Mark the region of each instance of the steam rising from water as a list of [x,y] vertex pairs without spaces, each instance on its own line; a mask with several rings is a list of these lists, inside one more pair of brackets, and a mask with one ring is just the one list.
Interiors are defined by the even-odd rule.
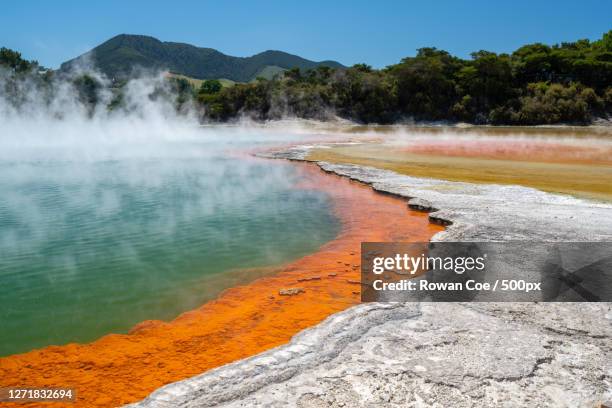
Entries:
[[[103,85],[98,96],[101,102],[93,108],[82,103],[69,78],[53,80],[50,92],[34,77],[18,81],[12,95],[18,97],[18,105],[6,93],[0,93],[0,278],[4,284],[0,286],[0,356],[52,343],[91,340],[110,331],[124,331],[139,321],[154,318],[168,319],[216,295],[223,285],[212,287],[203,276],[220,275],[234,268],[274,265],[312,251],[337,233],[338,227],[330,213],[327,197],[315,191],[295,190],[295,185],[302,177],[294,166],[278,161],[272,162],[250,158],[244,151],[293,142],[309,143],[330,138],[351,140],[380,139],[395,145],[408,146],[430,140],[481,140],[492,135],[477,129],[421,129],[402,126],[390,127],[360,126],[344,122],[333,124],[289,121],[261,124],[243,122],[226,126],[201,126],[190,108],[178,114],[172,98],[157,97],[172,94],[162,74],[142,76],[125,84],[123,106],[110,112],[106,107],[114,96],[105,77],[89,72]],[[9,73],[0,71],[0,89],[4,89]],[[573,140],[585,141],[581,134],[568,136]]]
[[[1,215],[11,214],[22,233],[26,231],[27,243],[19,239],[14,225],[0,228],[0,241],[4,250],[16,243],[27,245],[48,238],[44,220],[48,216],[27,187],[37,185],[55,189],[68,208],[94,204],[97,213],[108,213],[120,205],[121,199],[117,184],[146,192],[163,187],[172,179],[178,189],[189,181],[190,172],[195,169],[207,180],[206,189],[197,193],[198,200],[190,204],[203,214],[214,212],[215,201],[230,202],[239,194],[246,199],[261,194],[272,185],[289,187],[290,182],[282,166],[273,166],[264,174],[237,191],[226,187],[224,177],[246,178],[262,165],[249,160],[228,159],[228,152],[247,149],[276,142],[290,140],[291,136],[277,132],[266,132],[240,127],[202,127],[191,113],[178,115],[169,98],[151,98],[154,93],[168,86],[162,74],[131,79],[124,88],[124,107],[111,112],[105,108],[112,97],[105,87],[100,92],[101,101],[92,113],[80,101],[70,80],[53,80],[51,96],[30,77],[18,82],[18,93],[23,98],[16,108],[4,94],[0,97],[0,120],[3,124],[0,136],[0,187],[3,193],[0,202]],[[93,71],[86,72],[108,87],[109,82],[105,77]]]
[[[81,103],[69,81],[54,81],[52,98],[31,79],[19,83],[20,104],[15,107],[3,93],[0,97],[0,273],[3,284],[0,288],[0,356],[50,344],[91,340],[109,332],[124,331],[139,321],[154,318],[168,319],[213,297],[229,283],[220,279],[212,286],[206,276],[219,276],[235,269],[275,265],[311,252],[334,236],[338,229],[325,194],[294,188],[302,176],[293,165],[249,157],[246,151],[305,138],[283,128],[267,130],[260,127],[232,126],[201,126],[190,112],[177,114],[171,99],[151,97],[168,85],[161,74],[130,81],[124,88],[124,107],[110,112],[100,104],[92,111]],[[107,102],[113,97],[103,91],[100,97]]]

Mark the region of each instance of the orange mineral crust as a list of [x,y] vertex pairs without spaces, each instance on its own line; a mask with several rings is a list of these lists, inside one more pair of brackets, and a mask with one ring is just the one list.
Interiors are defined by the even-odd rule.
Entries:
[[[408,210],[404,200],[377,193],[367,186],[333,175],[326,175],[314,165],[301,163],[306,182],[295,188],[315,188],[327,192],[333,200],[334,209],[342,224],[342,230],[337,238],[321,247],[319,251],[282,267],[278,273],[223,292],[216,300],[206,303],[198,309],[182,314],[171,322],[149,321],[139,324],[128,335],[110,334],[92,343],[49,347],[0,359],[0,387],[73,387],[76,392],[76,402],[60,403],[55,402],[0,405],[20,407],[28,406],[109,407],[138,401],[160,386],[183,379],[288,342],[295,333],[320,322],[328,316],[358,303],[360,298],[360,284],[354,282],[359,279],[360,245],[361,241],[426,241],[443,228],[429,223],[426,214]],[[297,294],[280,296],[280,291],[293,288]]]
[[435,141],[421,142],[402,149],[411,153],[457,157],[466,157],[524,161],[562,163],[595,164],[612,165],[612,149],[611,145],[585,146],[573,144],[544,141],[524,140],[449,140]]

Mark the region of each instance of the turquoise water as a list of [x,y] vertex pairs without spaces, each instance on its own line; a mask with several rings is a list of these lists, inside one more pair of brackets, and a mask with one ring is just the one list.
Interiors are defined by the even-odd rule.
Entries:
[[[329,198],[321,192],[294,188],[303,179],[300,169],[286,162],[246,158],[232,153],[249,147],[243,142],[234,145],[198,138],[184,142],[160,143],[146,154],[130,154],[121,149],[122,154],[60,156],[46,153],[65,149],[36,146],[36,155],[22,149],[20,158],[0,157],[0,356],[17,353],[48,345],[91,341],[105,334],[125,332],[136,323],[148,319],[170,319],[216,296],[223,288],[252,279],[268,270],[264,268],[280,264],[314,251],[337,234],[340,226],[331,213]],[[99,152],[97,147],[86,152]]]

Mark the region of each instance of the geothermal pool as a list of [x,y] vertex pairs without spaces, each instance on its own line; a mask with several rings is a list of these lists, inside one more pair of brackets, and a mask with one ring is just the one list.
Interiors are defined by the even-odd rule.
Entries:
[[416,177],[475,183],[521,185],[552,193],[570,195],[590,200],[612,202],[612,187],[609,181],[612,177],[612,133],[609,128],[492,128],[482,127],[460,128],[439,127],[435,128],[390,128],[369,130],[372,142],[335,146],[331,148],[313,150],[308,158],[312,160],[356,164],[381,168]]
[[48,345],[90,341],[109,333],[127,332],[136,323],[149,319],[168,320],[215,297],[224,289],[272,272],[274,267],[312,252],[337,235],[340,226],[330,209],[329,199],[325,192],[297,187],[303,179],[300,168],[284,162],[249,157],[244,151],[278,142],[252,132],[245,136],[236,130],[190,129],[186,138],[154,135],[145,142],[128,138],[83,137],[81,142],[59,136],[55,139],[34,138],[6,147],[0,157],[0,316],[0,356],[23,352]]

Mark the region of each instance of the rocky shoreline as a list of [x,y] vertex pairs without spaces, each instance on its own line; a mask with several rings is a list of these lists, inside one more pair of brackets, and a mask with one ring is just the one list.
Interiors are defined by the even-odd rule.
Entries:
[[441,407],[508,406],[594,407],[611,398],[609,370],[610,307],[606,304],[571,304],[477,303],[469,304],[437,303],[375,304],[360,305],[332,316],[322,323],[295,336],[289,344],[186,380],[163,387],[141,402],[130,407],[291,407],[408,407],[437,406]]
[[[316,407],[355,406],[411,407],[432,406],[477,407],[500,406],[593,407],[612,399],[610,347],[612,312],[610,303],[422,303],[390,304],[375,303],[359,305],[331,316],[322,323],[297,335],[287,344],[253,357],[220,367],[195,377],[162,387],[144,400],[129,407],[193,407],[216,406]],[[368,184],[378,191],[405,197],[412,208],[429,212],[430,220],[449,226],[433,238],[438,241],[612,241],[612,206],[517,186],[484,185],[415,178],[369,167],[318,162],[323,170]],[[271,154],[275,158],[304,160],[312,146],[299,146]]]
[[316,190],[327,194],[330,211],[335,214],[340,225],[339,234],[313,252],[284,264],[261,268],[238,270],[235,283],[216,298],[169,321],[151,320],[140,322],[127,334],[109,334],[91,343],[50,346],[20,354],[0,358],[0,376],[5,386],[21,386],[26,378],[28,386],[59,387],[69,383],[77,392],[76,400],[69,405],[74,408],[115,407],[140,401],[161,387],[258,354],[289,342],[291,338],[303,330],[317,325],[333,314],[347,309],[359,303],[359,249],[362,241],[427,240],[444,228],[429,223],[427,214],[407,210],[404,201],[395,197],[378,194],[369,187],[352,182],[345,178],[328,176],[312,163],[294,163],[298,182],[293,186],[300,191]]
[[[374,190],[408,199],[409,206],[414,209],[428,211],[431,221],[449,226],[434,237],[434,241],[557,241],[612,241],[612,205],[585,200],[563,195],[550,194],[533,188],[513,185],[478,184],[414,177],[366,166],[317,162],[322,170],[370,185]],[[296,160],[306,160],[309,151],[319,146],[294,146],[289,149],[268,154],[268,157]]]

